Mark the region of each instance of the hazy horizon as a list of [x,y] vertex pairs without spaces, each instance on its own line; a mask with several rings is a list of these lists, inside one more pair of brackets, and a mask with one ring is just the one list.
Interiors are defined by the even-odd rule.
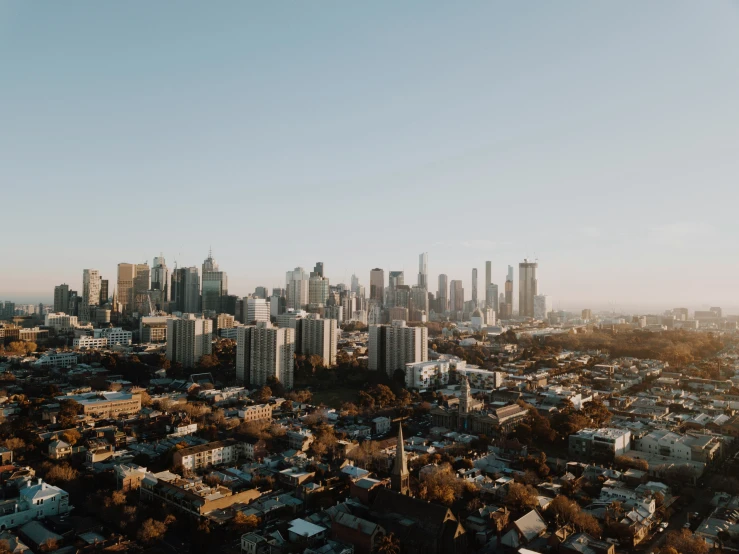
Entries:
[[462,280],[469,300],[472,267],[477,267],[480,296],[484,297],[485,260],[493,261],[494,281],[502,288],[508,264],[515,267],[514,296],[518,295],[518,263],[525,258],[539,259],[539,293],[551,295],[554,308],[635,311],[721,306],[725,313],[739,313],[739,222],[736,217],[739,131],[739,49],[739,6],[736,2],[556,3],[531,6],[474,1],[457,4],[433,1],[302,4],[224,2],[214,5],[164,0],[155,4],[82,2],[39,6],[22,1],[0,3],[0,56],[5,84],[0,90],[0,182],[5,238],[0,245],[0,300],[50,304],[54,286],[64,282],[81,291],[82,269],[95,267],[114,288],[117,262],[149,262],[162,251],[169,266],[200,266],[210,247],[229,280],[229,292],[243,296],[259,285],[284,286],[285,271],[324,260],[331,283],[348,282],[354,271],[369,290],[369,269],[405,270],[407,284],[416,284],[418,253],[429,252],[429,289],[435,294],[438,273]]

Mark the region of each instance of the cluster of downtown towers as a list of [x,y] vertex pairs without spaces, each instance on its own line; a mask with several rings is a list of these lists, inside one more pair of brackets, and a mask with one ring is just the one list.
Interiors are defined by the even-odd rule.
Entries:
[[[271,295],[266,286],[260,286],[248,297],[269,300],[273,317],[287,310],[318,310],[323,307],[344,306],[341,319],[345,321],[356,319],[365,323],[382,323],[388,320],[388,310],[393,308],[408,309],[406,319],[421,320],[432,311],[438,314],[448,314],[451,320],[460,320],[477,308],[493,309],[500,320],[513,317],[514,280],[513,267],[509,265],[503,290],[492,280],[492,261],[486,261],[483,294],[478,295],[478,270],[473,267],[471,299],[465,301],[465,293],[461,280],[449,280],[446,274],[438,275],[438,286],[435,296],[429,289],[427,252],[419,256],[419,268],[416,286],[405,285],[404,271],[389,271],[386,285],[385,270],[378,268],[370,270],[369,298],[356,275],[352,275],[350,288],[344,284],[330,285],[320,261],[310,273],[299,267],[286,273],[285,288],[272,288]],[[91,312],[97,307],[108,306],[112,312],[126,316],[143,315],[157,311],[212,314],[225,313],[237,316],[246,314],[242,299],[229,293],[227,276],[210,254],[202,264],[202,271],[197,267],[173,268],[171,275],[163,256],[155,257],[152,264],[118,263],[117,281],[111,299],[109,295],[109,280],[102,279],[99,270],[83,269],[82,295],[71,289],[65,283],[54,288],[54,311],[80,316],[81,321],[91,321]],[[519,264],[519,284],[518,317],[534,317],[537,293],[536,263],[525,260]],[[364,314],[357,319],[353,314]]]

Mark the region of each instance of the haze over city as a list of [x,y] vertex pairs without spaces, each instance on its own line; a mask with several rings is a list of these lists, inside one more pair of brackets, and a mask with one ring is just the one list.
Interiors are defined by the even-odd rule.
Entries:
[[413,270],[417,252],[429,251],[431,276],[443,272],[468,284],[471,268],[493,259],[497,280],[525,257],[540,259],[542,283],[560,307],[653,307],[721,305],[738,310],[736,146],[739,142],[739,76],[729,69],[739,62],[737,3],[654,2],[634,5],[573,2],[530,6],[472,2],[461,4],[425,2],[289,6],[227,2],[216,9],[199,3],[159,2],[155,5],[82,3],[46,5],[43,10],[22,1],[0,5],[0,57],[4,78],[0,96],[3,226],[15,237],[0,244],[0,298],[26,302],[48,301],[55,283],[77,283],[82,268],[94,267],[111,276],[118,262],[144,262],[163,252],[170,265],[199,265],[211,245],[238,295],[259,285],[280,286],[286,269],[323,259],[334,284],[348,279],[354,271],[365,281],[372,267]]

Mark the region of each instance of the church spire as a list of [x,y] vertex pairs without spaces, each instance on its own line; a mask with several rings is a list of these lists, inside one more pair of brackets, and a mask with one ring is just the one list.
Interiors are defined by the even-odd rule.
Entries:
[[391,486],[392,490],[406,495],[410,494],[409,477],[406,454],[405,455],[402,428],[402,421],[399,425],[399,427],[395,460],[391,476]]

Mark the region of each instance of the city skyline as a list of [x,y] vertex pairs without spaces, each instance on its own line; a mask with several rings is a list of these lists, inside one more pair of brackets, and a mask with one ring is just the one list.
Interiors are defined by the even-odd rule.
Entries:
[[[366,278],[369,267],[405,270],[409,285],[416,280],[418,253],[429,252],[429,282],[442,272],[471,292],[470,272],[490,259],[501,292],[502,268],[526,258],[541,260],[543,289],[559,306],[722,306],[739,310],[736,206],[739,162],[731,145],[739,143],[739,77],[732,71],[739,47],[736,3],[658,2],[634,5],[562,4],[527,7],[472,1],[462,6],[439,2],[357,5],[337,4],[330,11],[301,6],[226,4],[220,9],[164,1],[148,7],[144,27],[138,6],[82,2],[72,6],[7,3],[0,7],[0,56],[8,86],[0,90],[0,147],[5,229],[22,236],[23,249],[13,239],[0,244],[0,299],[48,301],[55,284],[77,283],[82,268],[97,268],[112,286],[117,262],[148,263],[162,250],[170,267],[199,267],[210,246],[229,276],[228,290],[240,295],[264,283],[277,284],[287,268],[324,259],[332,281],[348,282],[353,271]],[[44,212],[64,223],[52,249]],[[218,235],[205,232],[211,221],[227,223]]]

